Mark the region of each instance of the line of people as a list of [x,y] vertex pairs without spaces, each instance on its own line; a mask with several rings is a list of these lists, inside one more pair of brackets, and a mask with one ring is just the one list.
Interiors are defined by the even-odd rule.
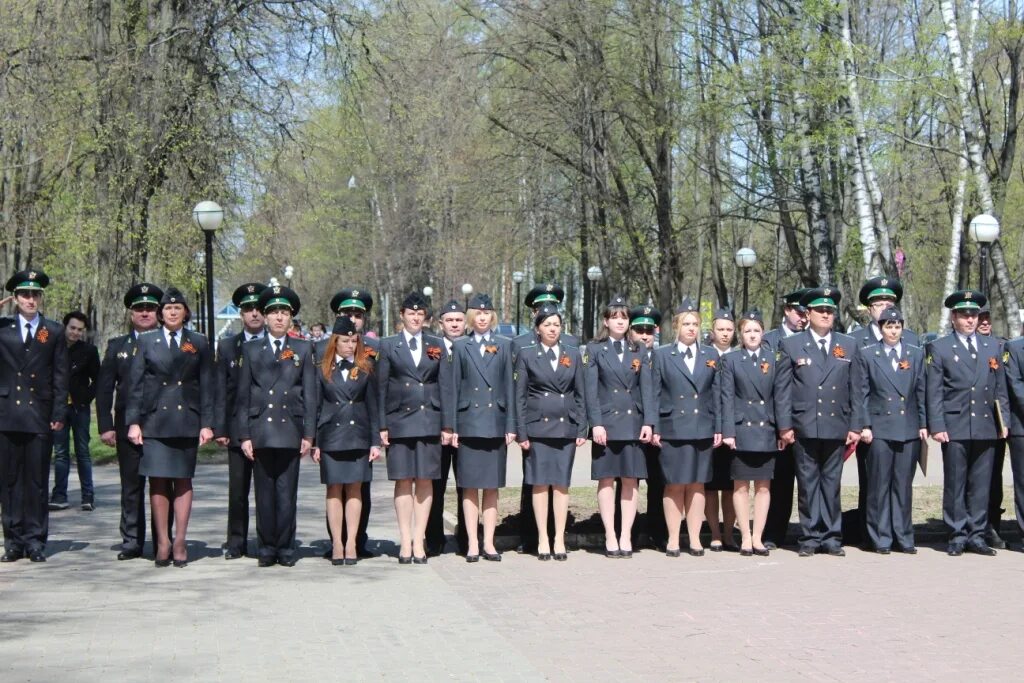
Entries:
[[[538,284],[527,294],[534,330],[510,340],[496,334],[497,315],[487,294],[440,307],[441,337],[429,333],[430,304],[416,292],[400,304],[401,333],[379,340],[361,333],[374,301],[365,289],[343,288],[330,302],[336,318],[328,338],[315,342],[288,336],[302,302],[291,288],[247,282],[233,292],[244,329],[211,349],[204,336],[187,329],[191,309],[181,291],[140,282],[123,297],[133,329],[109,343],[95,387],[100,438],[117,447],[121,479],[121,561],[141,557],[146,535],[144,491],[148,477],[156,565],[187,566],[187,536],[197,449],[214,439],[229,450],[227,560],[247,556],[249,492],[255,488],[258,565],[294,566],[298,472],[301,456],[310,455],[320,468],[332,564],[349,566],[369,554],[365,539],[372,465],[384,452],[400,532],[399,563],[422,564],[444,544],[440,515],[449,468],[454,471],[460,502],[459,545],[468,562],[502,560],[493,541],[509,444],[519,443],[523,457],[523,547],[543,561],[568,559],[565,534],[575,449],[592,439],[591,478],[596,481],[607,557],[631,558],[640,479],[648,480],[648,534],[669,557],[680,557],[683,520],[691,556],[704,555],[699,533],[706,518],[712,531],[710,550],[736,549],[741,555],[766,555],[786,541],[795,479],[798,483],[799,555],[843,555],[844,534],[879,552],[916,552],[910,515],[913,475],[927,434],[943,445],[944,507],[950,554],[995,554],[985,536],[996,452],[1009,434],[1019,520],[1024,520],[1024,339],[1005,344],[975,331],[984,296],[968,289],[947,297],[955,332],[921,349],[897,307],[903,288],[894,278],[871,278],[859,293],[873,321],[850,337],[833,329],[841,292],[828,286],[788,293],[782,327],[767,331],[759,311],[715,313],[712,345],[700,343],[700,308],[687,298],[674,310],[664,345],[654,348],[662,314],[650,305],[632,306],[618,294],[603,308],[599,337],[583,347],[565,331],[559,307],[565,292],[553,283]],[[48,472],[53,433],[63,428],[68,388],[64,328],[38,314],[47,276],[27,269],[8,280],[18,314],[0,321],[0,466],[5,551],[0,561],[45,560]],[[862,496],[860,523],[843,528],[839,497],[843,461],[856,449]]]

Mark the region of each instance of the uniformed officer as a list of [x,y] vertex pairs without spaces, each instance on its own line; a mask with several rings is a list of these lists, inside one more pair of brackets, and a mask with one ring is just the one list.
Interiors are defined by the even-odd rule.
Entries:
[[898,308],[890,307],[882,311],[876,321],[884,335],[880,342],[861,347],[855,357],[851,378],[853,415],[852,429],[861,431],[861,442],[867,451],[866,483],[867,487],[866,505],[861,509],[865,518],[868,541],[876,552],[887,555],[894,546],[903,553],[916,554],[912,520],[912,487],[916,464],[926,435],[925,364],[923,351],[903,339],[903,316]]
[[[734,541],[733,529],[736,523],[736,517],[733,501],[733,484],[731,476],[732,450],[724,445],[720,445],[712,452],[712,479],[705,484],[705,516],[711,536],[708,550],[715,552],[739,550]],[[717,353],[720,358],[735,350],[734,344],[736,320],[732,310],[720,308],[714,313],[710,338],[710,345]]]
[[122,543],[117,556],[119,561],[141,557],[146,538],[145,489],[145,477],[138,474],[142,449],[128,440],[125,420],[129,372],[140,334],[155,329],[159,324],[157,313],[163,290],[147,281],[129,287],[122,301],[130,313],[132,332],[115,338],[108,343],[97,381],[96,405],[98,430],[104,444],[116,447],[121,489],[120,531]]
[[676,309],[673,317],[674,341],[655,350],[653,354],[653,384],[657,399],[659,415],[652,442],[661,449],[660,462],[666,483],[663,501],[668,530],[666,554],[670,557],[680,557],[680,525],[685,512],[689,541],[688,553],[692,556],[704,556],[699,535],[703,520],[704,502],[704,485],[712,476],[711,454],[713,449],[721,444],[719,366],[720,358],[715,350],[699,344],[700,315],[697,305],[687,297]]
[[0,415],[4,416],[0,430],[0,499],[5,551],[0,561],[12,562],[27,556],[33,563],[46,561],[45,546],[48,535],[48,508],[47,491],[54,432],[62,428],[68,397],[68,351],[63,327],[59,322],[46,319],[40,313],[44,289],[49,285],[49,278],[43,271],[29,268],[16,273],[6,282],[6,290],[15,294],[0,303],[15,302],[16,314],[12,317],[0,319],[0,381],[5,389],[0,394]]
[[[858,347],[875,346],[882,343],[883,335],[879,322],[883,312],[900,304],[903,294],[903,285],[898,279],[885,276],[876,276],[865,281],[859,292],[859,301],[869,311],[870,319],[869,324],[854,331],[850,335],[855,341]],[[867,462],[870,456],[871,446],[863,441],[857,444],[856,459],[858,475],[858,507],[855,513],[844,518],[843,536],[846,543],[854,543],[866,547],[870,546],[866,524],[866,508],[870,485],[870,479],[867,474]],[[920,343],[917,335],[911,330],[904,328],[902,334],[902,342],[918,347]]]
[[[525,553],[536,553],[537,539],[534,521],[532,493],[528,487],[524,486],[521,493],[520,506],[520,550]],[[564,290],[560,285],[548,282],[535,284],[524,297],[524,305],[531,310],[531,316],[535,317],[545,304],[557,307],[563,302]],[[517,336],[512,339],[513,365],[515,364],[519,351],[523,348],[537,343],[537,333],[532,329]],[[579,342],[576,337],[563,330],[559,343],[579,347]],[[549,498],[548,507],[552,508],[552,502]],[[527,461],[523,461],[524,468]]]
[[[320,464],[321,482],[326,485],[326,511],[332,541],[331,556],[332,565],[354,566],[359,559],[356,546],[362,503],[361,486],[372,479],[370,463],[381,455],[377,397],[376,359],[367,353],[351,317],[338,316],[317,368],[319,402],[317,408],[317,444],[312,458]],[[343,524],[348,533],[342,533]]]
[[388,478],[395,482],[395,506],[401,537],[399,563],[426,564],[425,533],[433,496],[433,480],[441,477],[441,446],[451,441],[451,426],[446,425],[442,436],[442,414],[451,397],[450,372],[440,371],[449,362],[442,339],[423,332],[430,308],[421,294],[414,292],[404,298],[400,311],[404,331],[381,340],[378,363],[378,383],[381,442],[387,449]]
[[[455,341],[452,362],[452,383],[454,394],[448,405],[449,412],[454,411],[445,421],[453,427],[452,444],[457,450],[455,469],[464,521],[460,521],[460,530],[466,542],[466,562],[477,562],[480,556],[489,561],[501,561],[501,556],[493,544],[497,525],[499,489],[505,485],[507,457],[507,447],[515,440],[514,393],[511,341],[496,334],[497,316],[490,296],[478,293],[470,302],[468,317],[472,333]],[[477,536],[481,508],[480,495],[482,490],[483,548],[481,553]]]
[[[764,536],[765,547],[772,550],[785,544],[792,512],[795,480],[794,459],[791,445],[787,444],[777,457],[772,481],[770,487],[770,503],[765,525]],[[798,303],[808,288],[800,288],[783,295],[783,322],[779,327],[768,331],[763,335],[763,341],[774,354],[782,340],[805,330],[807,325],[807,311]]]
[[[442,554],[445,544],[445,538],[443,516],[446,491],[450,473],[453,467],[457,467],[456,448],[450,444],[442,445],[441,478],[433,480],[433,493],[432,504],[426,532],[427,556],[436,556]],[[467,323],[466,310],[462,303],[454,299],[445,303],[439,311],[439,319],[447,357],[451,359],[456,341],[465,336]],[[457,513],[458,521],[457,538],[459,553],[466,554],[467,542],[462,509],[459,504]],[[462,500],[462,492],[458,489],[458,500]]]
[[[650,443],[646,443],[641,445],[644,452],[647,471],[647,497],[646,530],[649,545],[654,549],[664,551],[667,539],[667,530],[664,513],[663,495],[664,491],[664,479],[658,459],[661,450]],[[638,305],[630,309],[630,341],[642,351],[642,361],[648,363],[652,361],[652,355],[655,344],[655,335],[661,322],[661,313],[651,305]]]
[[247,554],[249,518],[249,496],[252,480],[253,462],[242,453],[237,437],[237,397],[238,379],[241,367],[242,345],[249,342],[262,340],[265,334],[263,314],[258,305],[259,296],[267,286],[257,282],[250,282],[236,288],[232,296],[232,302],[238,308],[243,331],[219,341],[216,365],[217,371],[216,418],[215,433],[218,443],[228,448],[228,508],[227,531],[224,556],[226,560],[237,559]]
[[785,339],[779,344],[776,381],[776,411],[780,438],[792,444],[798,486],[798,505],[801,527],[798,555],[805,557],[821,552],[843,557],[840,504],[840,489],[844,448],[859,441],[860,431],[851,431],[850,370],[856,344],[849,336],[833,331],[834,318],[841,296],[839,291],[831,286],[809,289],[802,297],[800,304],[808,310],[808,330]]
[[[533,321],[538,343],[523,348],[518,355],[515,368],[517,437],[525,462],[524,488],[529,486],[533,500],[534,519],[538,536],[538,560],[567,560],[565,537],[572,467],[576,448],[586,442],[587,424],[584,393],[585,387],[583,363],[578,349],[560,341],[562,318],[556,306],[543,304]],[[548,532],[548,505],[550,494],[554,521],[554,537],[550,538]]]
[[1004,368],[998,344],[990,338],[976,334],[978,311],[986,302],[986,297],[975,290],[959,290],[949,295],[943,304],[951,310],[953,332],[932,342],[927,349],[927,416],[929,433],[942,446],[944,483],[943,498],[943,518],[949,530],[948,555],[959,556],[966,551],[988,556],[997,552],[985,542],[984,535],[987,522],[989,490],[995,449],[1000,440],[1007,437],[1007,427],[998,422],[1010,414]]
[[[605,555],[611,558],[632,558],[632,529],[637,511],[638,481],[647,477],[647,465],[641,444],[651,443],[656,416],[650,365],[646,347],[638,346],[627,339],[629,327],[629,308],[624,295],[615,294],[603,311],[603,329],[598,339],[587,345],[584,357],[587,413],[593,439],[591,477],[598,482],[598,505],[605,532]],[[621,511],[620,526],[617,532],[615,521],[615,479],[622,481],[618,499]]]
[[[330,304],[331,310],[338,316],[346,316],[351,319],[363,345],[363,353],[376,363],[380,339],[370,334],[367,325],[374,303],[371,293],[365,288],[357,286],[342,289],[333,296]],[[363,503],[358,530],[357,547],[358,559],[371,558],[377,556],[368,547],[367,527],[372,503],[370,492],[370,481],[362,483],[361,496]],[[317,359],[323,358],[321,352],[326,344],[326,340],[313,348]],[[323,556],[330,559],[332,550],[329,547]],[[347,526],[343,528],[343,533],[347,533]],[[370,466],[371,474],[373,465],[371,460]]]
[[[992,547],[998,549],[1006,549],[1006,543],[1001,537],[999,530],[1002,515],[1004,511],[1002,507],[1003,497],[1003,481],[1002,472],[1005,459],[1006,446],[1000,443],[996,448],[993,462],[988,511],[988,522],[985,534],[986,542]],[[976,334],[992,337],[999,345],[1001,356],[1007,341],[1003,336],[993,334],[991,315],[988,303],[979,310]]]
[[[161,328],[140,334],[129,371],[125,421],[128,425],[127,438],[135,445],[143,447],[139,468],[140,475],[149,477],[151,510],[155,539],[155,564],[161,567],[168,566],[172,559],[177,568],[188,564],[186,536],[193,498],[192,478],[194,477],[198,447],[213,439],[215,380],[212,353],[205,337],[183,328],[191,316],[186,299],[178,289],[170,287],[163,292],[158,311]],[[169,528],[172,504],[175,530],[172,548]]]
[[272,286],[263,290],[256,303],[266,320],[266,333],[262,340],[242,345],[242,366],[238,380],[237,436],[243,454],[252,461],[258,537],[260,541],[258,566],[269,567],[276,563],[288,567],[294,566],[299,460],[311,450],[315,436],[318,399],[316,373],[311,341],[289,337],[288,332],[301,305],[298,295],[288,287]]
[[[1013,477],[1015,512],[1018,526],[1024,539],[1024,336],[1008,342],[1004,348],[1003,358],[1005,363],[1009,403],[1011,409],[1009,417],[1009,437],[1008,441]],[[1024,551],[1024,543],[1017,548]]]

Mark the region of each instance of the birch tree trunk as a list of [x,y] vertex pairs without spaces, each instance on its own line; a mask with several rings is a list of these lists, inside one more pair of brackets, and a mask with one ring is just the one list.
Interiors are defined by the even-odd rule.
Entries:
[[[951,242],[942,297],[944,298],[954,291],[957,283],[960,260],[960,254],[963,235],[963,213],[969,167],[969,163],[966,152],[966,143],[962,129],[958,136],[960,141],[962,152],[958,162],[958,174],[956,190],[954,196],[951,226]],[[941,335],[948,330],[950,310],[942,305],[938,330]]]

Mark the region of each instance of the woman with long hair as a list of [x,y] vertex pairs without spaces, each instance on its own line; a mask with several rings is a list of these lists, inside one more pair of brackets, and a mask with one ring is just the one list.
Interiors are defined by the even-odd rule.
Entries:
[[332,566],[349,566],[357,563],[357,535],[363,504],[361,490],[364,483],[372,480],[370,463],[381,456],[378,416],[375,357],[364,344],[351,318],[341,315],[336,320],[321,357],[318,370],[317,446],[313,451],[313,459],[320,464],[321,483],[326,485],[326,511],[332,542]]

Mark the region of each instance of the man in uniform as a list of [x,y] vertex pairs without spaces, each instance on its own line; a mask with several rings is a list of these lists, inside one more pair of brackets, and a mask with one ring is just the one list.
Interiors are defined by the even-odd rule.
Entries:
[[[785,544],[793,505],[795,476],[792,446],[787,444],[777,458],[773,478],[770,485],[770,502],[763,536],[765,547],[771,551]],[[807,312],[799,303],[801,298],[807,289],[801,288],[784,295],[783,321],[780,327],[767,331],[763,337],[763,342],[769,346],[773,353],[777,353],[780,342],[784,339],[802,332],[807,327]]]
[[851,431],[852,415],[850,373],[855,346],[851,338],[832,329],[841,294],[836,288],[820,287],[806,291],[799,304],[808,310],[808,330],[785,339],[779,344],[776,383],[776,409],[778,434],[784,442],[793,444],[794,463],[798,482],[798,506],[801,528],[798,556],[807,557],[819,552],[835,556],[845,556],[842,546],[840,501],[841,474],[845,447],[859,441],[859,431]]
[[215,436],[218,443],[228,448],[228,509],[227,532],[224,557],[228,560],[237,559],[246,555],[248,550],[249,500],[253,474],[253,462],[243,454],[237,436],[237,399],[238,379],[242,355],[242,345],[249,342],[262,340],[265,334],[265,319],[258,306],[259,297],[267,287],[256,281],[240,285],[233,293],[232,302],[239,310],[243,329],[239,333],[220,340],[217,348],[216,371]]
[[[444,499],[450,472],[455,465],[457,448],[449,444],[442,445],[441,478],[433,480],[433,494],[432,505],[426,531],[426,548],[428,557],[442,554],[445,544],[445,539],[443,519]],[[439,311],[439,316],[447,358],[451,360],[453,347],[456,341],[466,335],[466,311],[461,302],[453,299],[444,304]],[[467,554],[468,544],[461,502],[462,498],[462,489],[457,487],[457,516],[458,522],[456,534],[458,549],[461,554]]]
[[966,551],[988,556],[996,555],[996,551],[984,541],[995,450],[1007,436],[1007,426],[998,420],[1008,420],[1010,414],[1004,366],[1000,349],[995,340],[976,333],[978,312],[988,299],[975,290],[960,290],[948,296],[943,304],[951,310],[952,333],[929,343],[927,350],[927,407],[928,428],[932,438],[941,444],[943,456],[943,516],[950,533],[947,551],[950,556],[960,556]]
[[[668,533],[663,504],[664,478],[658,457],[660,449],[650,444],[640,444],[644,451],[648,474],[647,481],[647,497],[646,530],[649,545],[656,550],[665,551]],[[661,313],[651,305],[638,305],[629,310],[630,325],[629,338],[631,342],[645,349],[644,362],[650,363],[655,343],[655,333],[661,321]]]
[[[988,511],[988,523],[985,535],[987,543],[992,547],[998,549],[1006,549],[1006,543],[1001,537],[999,530],[1002,515],[1004,511],[1002,507],[1003,497],[1003,481],[1002,472],[1004,464],[1006,448],[1005,444],[996,446],[993,464]],[[990,337],[997,342],[1002,353],[1008,340],[1001,336],[993,334],[993,329],[990,310],[987,303],[980,310],[978,316],[977,334]]]
[[[536,554],[538,542],[536,524],[534,517],[531,487],[523,485],[521,490],[520,513],[520,551],[529,554]],[[564,289],[555,283],[537,283],[525,296],[524,303],[531,311],[531,316],[536,316],[544,304],[559,306],[564,298]],[[512,339],[512,361],[514,367],[519,351],[526,347],[539,342],[536,332],[531,329]],[[579,340],[573,335],[563,332],[558,343],[578,347]],[[525,469],[525,460],[522,465]]]
[[5,551],[0,561],[12,562],[27,556],[33,562],[44,562],[48,528],[48,486],[53,435],[63,427],[68,399],[68,351],[61,323],[43,318],[39,310],[49,278],[40,270],[29,269],[17,272],[6,284],[6,289],[14,294],[16,314],[0,321],[0,384],[4,389],[0,394],[0,415],[4,416],[0,429],[0,501]]
[[132,286],[125,294],[123,300],[125,307],[130,311],[132,331],[128,334],[114,338],[108,343],[97,381],[96,404],[98,429],[103,443],[116,447],[121,487],[121,504],[120,527],[122,543],[117,556],[119,561],[141,557],[146,535],[146,521],[145,478],[138,473],[142,449],[128,441],[125,417],[128,377],[139,334],[156,328],[159,324],[157,313],[163,291],[155,285],[145,282]]

